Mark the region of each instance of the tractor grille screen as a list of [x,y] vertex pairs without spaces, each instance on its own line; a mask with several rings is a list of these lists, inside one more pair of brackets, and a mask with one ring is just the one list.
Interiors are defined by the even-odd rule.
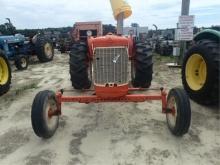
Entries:
[[95,54],[94,59],[93,67],[94,81],[97,84],[101,84],[103,85],[107,83],[114,83],[118,84],[118,85],[127,83],[128,79],[128,61],[129,61],[127,48],[125,47],[109,47],[105,48],[96,48],[94,54]]

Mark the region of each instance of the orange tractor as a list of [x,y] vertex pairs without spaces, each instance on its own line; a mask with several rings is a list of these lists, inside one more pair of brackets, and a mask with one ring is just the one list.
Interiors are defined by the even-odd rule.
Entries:
[[102,24],[100,21],[95,21],[97,22],[77,22],[74,24],[73,31],[72,29],[71,35],[74,41],[86,41],[88,36],[87,33],[88,31],[91,32],[91,36],[96,37],[101,36],[103,35]]
[[[177,136],[180,136],[187,133],[190,125],[191,115],[191,111],[189,99],[184,90],[177,88],[171,89],[168,96],[164,88],[150,88],[152,79],[153,69],[152,55],[151,48],[147,45],[141,42],[134,41],[133,36],[127,37],[122,36],[123,32],[123,20],[131,15],[131,9],[129,5],[122,0],[111,0],[111,2],[115,18],[118,24],[117,31],[117,35],[110,34],[96,38],[91,36],[91,31],[87,31],[88,36],[86,41],[79,40],[73,44],[70,54],[70,73],[72,85],[76,90],[81,90],[82,95],[76,96],[64,95],[71,90],[61,89],[57,93],[50,91],[42,91],[37,94],[33,102],[31,116],[33,129],[36,135],[43,138],[49,138],[53,136],[59,124],[59,117],[61,114],[61,105],[65,102],[93,103],[108,102],[143,102],[151,100],[159,100],[162,104],[162,112],[166,115],[168,127],[173,134]],[[84,95],[88,92],[92,93],[86,95]],[[140,90],[139,94],[136,93]]]

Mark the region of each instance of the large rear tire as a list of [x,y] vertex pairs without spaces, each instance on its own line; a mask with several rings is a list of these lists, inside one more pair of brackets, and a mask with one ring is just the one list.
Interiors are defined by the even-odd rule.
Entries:
[[184,56],[182,71],[182,82],[185,89],[191,98],[195,101],[201,104],[207,105],[214,104],[218,104],[219,102],[219,93],[220,95],[219,89],[220,81],[219,83],[220,75],[220,50],[219,43],[217,42],[205,39],[206,40],[201,40],[199,41],[187,51],[185,58]]
[[153,71],[153,63],[152,56],[153,58],[152,51],[152,50],[149,45],[147,45],[144,43],[139,42],[139,43],[136,44],[136,52],[134,61],[132,61],[133,65],[132,66],[132,84],[134,87],[149,88],[151,84]]
[[6,93],[10,89],[11,79],[11,70],[10,65],[7,59],[2,51],[0,49],[0,96]]
[[82,42],[77,43],[73,44],[72,48],[70,52],[70,62],[69,60],[70,68],[70,73],[72,85],[75,89],[89,89],[91,86],[91,82],[88,77],[88,62],[87,51],[87,47],[86,43]]
[[42,36],[38,35],[40,36],[37,36],[37,39],[35,45],[36,53],[38,58],[40,62],[48,62],[53,60],[54,54],[54,50],[53,45],[51,40]]

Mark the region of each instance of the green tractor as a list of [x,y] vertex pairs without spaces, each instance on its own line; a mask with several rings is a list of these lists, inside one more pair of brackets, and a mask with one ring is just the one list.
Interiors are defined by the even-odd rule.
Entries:
[[3,51],[0,50],[0,96],[7,92],[8,92],[9,88],[10,88],[11,78],[11,69],[8,61],[6,57],[3,52]]
[[220,96],[219,98],[220,92],[220,82],[220,32],[215,30],[207,29],[197,34],[194,38],[194,43],[192,47],[187,51],[183,61],[182,70],[182,82],[185,89],[193,100],[200,104],[207,105],[214,105],[219,104]]

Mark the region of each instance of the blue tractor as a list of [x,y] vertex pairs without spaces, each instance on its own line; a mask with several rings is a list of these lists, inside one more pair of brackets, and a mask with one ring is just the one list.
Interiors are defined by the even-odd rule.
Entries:
[[20,34],[16,34],[14,35],[4,35],[0,36],[0,49],[4,54],[8,60],[13,61],[18,70],[22,70],[27,69],[29,61],[29,57],[32,55],[37,55],[38,58],[40,62],[48,62],[52,60],[53,60],[54,52],[53,45],[50,39],[43,36],[39,34],[34,36],[32,39],[26,38],[22,35]]

